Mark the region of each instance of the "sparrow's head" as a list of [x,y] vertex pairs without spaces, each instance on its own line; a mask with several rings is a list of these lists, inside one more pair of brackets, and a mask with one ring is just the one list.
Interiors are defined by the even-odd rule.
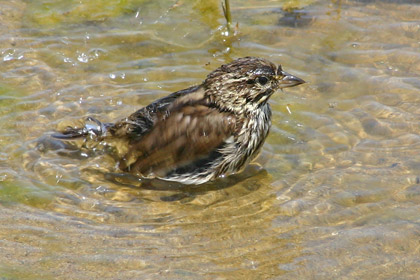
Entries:
[[251,111],[256,109],[267,102],[270,96],[277,90],[282,88],[291,87],[304,83],[304,80],[283,71],[280,65],[278,67],[269,61],[264,59],[253,57],[245,57],[236,60],[228,64],[223,65],[208,75],[204,83],[206,94],[213,102],[222,108],[236,112],[242,112]]

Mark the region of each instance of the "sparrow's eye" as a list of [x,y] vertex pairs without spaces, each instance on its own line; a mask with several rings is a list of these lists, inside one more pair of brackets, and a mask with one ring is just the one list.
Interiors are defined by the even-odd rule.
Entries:
[[263,85],[267,84],[268,80],[268,78],[264,76],[261,76],[257,78],[257,82],[261,85]]

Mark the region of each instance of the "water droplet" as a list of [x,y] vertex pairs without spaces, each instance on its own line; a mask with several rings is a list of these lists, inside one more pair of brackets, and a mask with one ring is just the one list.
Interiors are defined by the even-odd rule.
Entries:
[[7,54],[7,55],[3,57],[3,61],[9,61],[14,59],[13,55],[9,54]]
[[78,57],[77,59],[79,59],[77,60],[83,63],[87,63],[89,60],[88,56],[84,53],[81,53]]

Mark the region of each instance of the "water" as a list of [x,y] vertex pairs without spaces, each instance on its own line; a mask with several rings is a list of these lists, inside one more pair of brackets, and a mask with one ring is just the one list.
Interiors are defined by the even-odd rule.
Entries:
[[[227,36],[218,1],[106,1],[14,1],[0,1],[0,278],[14,279],[416,279],[420,271],[420,77],[420,4],[416,1],[298,1],[285,3],[273,1],[235,1],[231,3],[234,22],[238,24],[236,36]],[[136,179],[118,174],[104,175],[114,167],[112,158],[96,150],[66,146],[48,137],[54,130],[81,123],[84,117],[92,116],[104,121],[115,121],[160,97],[201,82],[210,71],[235,58],[249,55],[263,57],[282,64],[284,69],[306,80],[307,84],[280,92],[272,97],[273,127],[259,159],[242,174],[203,186],[184,188],[158,183],[148,188],[139,188]]]

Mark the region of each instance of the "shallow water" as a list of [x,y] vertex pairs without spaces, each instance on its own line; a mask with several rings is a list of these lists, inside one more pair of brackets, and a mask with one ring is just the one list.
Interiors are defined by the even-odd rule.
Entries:
[[[218,1],[106,1],[20,1],[0,1],[0,279],[417,279],[420,269],[420,28],[418,1],[296,1],[298,10],[280,1],[235,1],[231,3],[234,22],[239,24],[235,36],[227,36]],[[147,188],[139,186],[137,179],[113,172],[113,159],[95,149],[70,149],[48,137],[54,130],[81,123],[87,115],[106,121],[116,121],[158,98],[202,81],[208,73],[220,65],[241,56],[260,56],[282,64],[284,69],[306,80],[307,84],[280,92],[272,97],[273,127],[262,154],[245,173],[202,186],[183,188],[158,182]]]

